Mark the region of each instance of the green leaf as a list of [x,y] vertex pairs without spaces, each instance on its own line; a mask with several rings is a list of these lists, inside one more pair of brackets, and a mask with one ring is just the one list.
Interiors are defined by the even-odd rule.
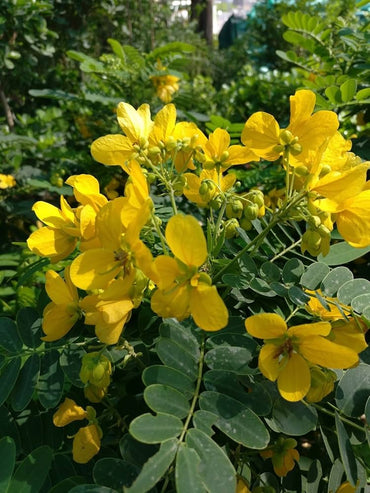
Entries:
[[277,432],[285,433],[286,435],[299,436],[303,435],[316,428],[317,420],[318,416],[316,411],[312,406],[308,406],[300,402],[289,402],[280,397],[275,402],[273,407],[271,420],[266,418],[266,421],[273,430]]
[[111,47],[114,53],[125,63],[126,59],[126,57],[122,46],[120,42],[114,39],[110,38],[107,39],[107,40]]
[[167,414],[159,414],[155,416],[149,413],[147,413],[135,418],[130,424],[130,432],[135,439],[144,443],[151,444],[165,442],[163,441],[179,436],[183,428],[183,424],[181,420],[175,416]]
[[261,277],[266,281],[269,282],[276,282],[280,280],[281,275],[281,271],[278,266],[271,262],[264,262],[261,267],[260,270]]
[[370,293],[366,293],[357,296],[352,299],[351,304],[353,310],[360,314],[364,312],[369,306],[370,308]]
[[311,290],[315,290],[330,271],[330,268],[324,263],[320,262],[316,262],[311,264],[303,274],[300,280],[300,284],[307,289]]
[[271,289],[270,284],[264,280],[256,277],[251,280],[250,285],[250,289],[266,297],[275,297],[276,295],[275,291]]
[[157,352],[159,357],[164,364],[172,368],[176,369],[185,374],[194,381],[196,379],[198,371],[198,362],[193,356],[193,355],[186,351],[171,339],[162,337],[157,344]]
[[212,428],[215,424],[218,418],[216,414],[203,410],[197,410],[194,414],[192,420],[194,427],[199,429],[205,433],[209,436],[211,436],[214,434],[214,430]]
[[297,286],[291,286],[288,290],[288,295],[290,299],[294,304],[302,306],[306,304],[310,300],[310,296],[308,295]]
[[0,317],[0,347],[11,353],[19,353],[23,345],[18,333],[16,323],[9,318],[4,317]]
[[44,335],[42,331],[41,324],[41,319],[37,311],[30,307],[20,308],[16,318],[19,333],[22,340],[25,345],[31,348],[36,348],[40,346],[43,342],[40,338]]
[[37,353],[34,353],[25,361],[13,390],[11,397],[12,408],[16,411],[21,411],[28,405],[31,399],[39,376],[40,368],[40,359]]
[[306,493],[320,493],[322,490],[319,489],[322,476],[322,467],[320,461],[316,459],[317,460],[313,460],[311,464],[307,474],[307,478]]
[[205,486],[207,491],[214,493],[223,493],[236,491],[236,474],[233,466],[226,454],[209,436],[200,430],[195,428],[188,430],[186,437],[186,443],[188,447],[195,450],[201,461],[199,471],[200,476]]
[[293,258],[289,260],[288,260],[284,266],[282,274],[282,278],[284,282],[288,284],[291,283],[297,283],[301,277],[304,271],[304,265],[299,259]]
[[76,101],[80,99],[77,95],[60,90],[56,89],[30,89],[28,92],[31,96],[51,99],[62,100],[72,101]]
[[6,436],[0,440],[0,458],[1,456],[0,465],[0,492],[7,493],[10,482],[15,464],[16,454],[16,448],[14,440],[10,437]]
[[260,418],[241,402],[221,393],[209,391],[205,391],[200,395],[199,402],[200,408],[218,416],[215,426],[228,436],[237,442],[251,449],[262,449],[267,446],[270,438],[267,430]]
[[357,466],[355,456],[352,449],[347,432],[337,412],[335,412],[335,419],[336,429],[338,437],[338,442],[340,454],[342,461],[343,466],[348,480],[353,486],[356,484],[358,477]]
[[325,94],[330,102],[334,105],[339,104],[342,102],[341,97],[341,92],[338,86],[333,85],[328,87],[325,90]]
[[21,441],[17,425],[15,420],[13,416],[5,405],[0,407],[0,428],[2,437],[8,436],[14,440],[18,454],[21,448]]
[[194,384],[192,380],[183,373],[179,371],[169,367],[160,365],[152,365],[144,370],[142,377],[143,382],[147,386],[158,383],[159,384],[167,385],[176,389],[183,393],[185,397],[190,399],[194,392]]
[[357,92],[356,96],[355,96],[358,101],[361,101],[370,97],[370,87],[362,89]]
[[144,390],[144,399],[147,405],[154,411],[158,413],[166,413],[177,417],[181,419],[187,416],[190,406],[188,401],[183,394],[172,387],[160,384],[152,384]]
[[137,466],[141,469],[144,463],[160,448],[156,445],[151,444],[151,445],[140,442],[136,440],[133,436],[128,433],[126,433],[119,442],[119,448],[121,455],[124,460]]
[[91,484],[82,484],[72,488],[72,489],[67,491],[70,493],[118,493],[117,490],[104,486],[97,485]]
[[200,355],[199,344],[195,336],[192,334],[191,329],[176,321],[171,319],[160,325],[160,335],[165,338],[171,339],[194,357],[194,359],[198,360]]
[[21,357],[16,358],[11,360],[6,366],[1,369],[0,374],[0,406],[5,402],[13,388],[17,380],[21,365]]
[[112,488],[122,492],[123,486],[127,487],[131,485],[139,472],[139,468],[124,460],[108,457],[110,458],[104,458],[97,461],[94,466],[93,473],[93,478],[95,483]]
[[344,470],[342,462],[338,459],[336,459],[333,464],[330,472],[328,486],[328,492],[334,491],[332,492],[334,492],[338,489],[342,482],[342,478],[343,476]]
[[36,388],[39,400],[42,406],[47,409],[56,407],[58,404],[63,394],[63,387],[65,378],[59,362],[59,352],[56,350],[52,350],[45,353],[42,357],[40,374]]
[[370,392],[370,365],[361,364],[346,371],[340,380],[337,387],[335,397],[338,408],[345,414],[352,417],[359,417],[364,413],[365,405]]
[[32,451],[25,459],[24,459],[15,472],[8,490],[8,493],[38,493],[44,483],[50,469],[53,455],[50,447],[46,446],[42,446]]
[[357,81],[354,79],[348,79],[340,85],[340,88],[341,98],[344,103],[351,101],[354,97],[356,93],[357,87]]
[[360,295],[369,293],[370,289],[370,282],[366,279],[360,278],[356,278],[358,279],[353,279],[340,286],[337,293],[338,301],[346,305],[350,305],[353,299]]
[[85,482],[86,478],[82,476],[74,476],[67,478],[59,482],[47,492],[50,493],[64,493],[72,491],[73,487],[77,485],[79,485]]
[[244,347],[230,346],[219,346],[207,352],[205,359],[207,366],[212,369],[220,369],[234,372],[241,375],[245,375],[255,373],[255,369],[249,368],[248,363],[252,361],[253,355],[250,350]]
[[346,264],[364,256],[370,251],[370,247],[361,248],[357,248],[353,247],[344,241],[331,245],[329,253],[325,256],[319,255],[318,258],[319,261],[328,265],[333,266]]
[[145,493],[151,489],[164,475],[174,460],[178,446],[178,441],[175,439],[171,439],[162,443],[159,451],[150,458],[144,465],[139,475],[129,489],[125,489],[125,493]]
[[181,444],[178,451],[176,459],[176,468],[175,472],[176,488],[177,493],[206,493],[207,491],[203,484],[199,473],[200,459],[198,455],[194,449],[188,448],[185,444]]
[[341,286],[349,281],[353,279],[353,275],[351,271],[347,268],[343,266],[339,266],[332,270],[323,280],[321,284],[320,288],[323,294],[330,297],[334,297]]

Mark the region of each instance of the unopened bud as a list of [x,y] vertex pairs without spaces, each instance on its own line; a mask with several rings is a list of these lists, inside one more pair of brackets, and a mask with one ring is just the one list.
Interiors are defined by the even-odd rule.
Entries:
[[294,140],[294,137],[292,133],[288,130],[284,129],[285,130],[281,130],[280,133],[279,138],[280,144],[284,146],[292,144]]
[[225,237],[228,239],[232,238],[238,235],[237,228],[239,227],[239,223],[237,219],[236,218],[232,218],[228,220],[227,220],[224,225],[225,233]]
[[240,227],[246,231],[250,231],[253,227],[253,226],[252,222],[244,217],[242,217],[239,222],[240,222]]
[[227,204],[226,209],[226,215],[229,219],[232,218],[241,218],[241,217],[243,213],[243,205],[241,201],[239,200],[233,200]]
[[306,177],[309,173],[309,171],[306,166],[302,165],[294,167],[295,173],[297,176],[302,177]]
[[298,155],[302,152],[302,148],[301,144],[297,143],[294,144],[288,147],[290,148],[289,149],[290,153],[294,156]]
[[331,170],[331,169],[330,165],[323,165],[320,172],[320,178],[321,178],[328,174]]
[[251,221],[257,218],[258,216],[259,211],[259,207],[257,204],[253,203],[245,207],[243,212],[243,216],[247,219]]

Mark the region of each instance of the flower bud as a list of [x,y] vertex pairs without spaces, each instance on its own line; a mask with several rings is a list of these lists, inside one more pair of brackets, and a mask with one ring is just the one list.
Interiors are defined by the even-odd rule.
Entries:
[[199,190],[199,193],[205,202],[209,202],[214,196],[217,190],[217,187],[215,183],[211,180],[203,180],[201,183]]
[[288,147],[290,148],[289,149],[290,153],[294,156],[298,155],[302,152],[302,148],[301,144],[297,143],[294,144]]
[[110,376],[112,372],[111,368],[111,364],[108,358],[98,352],[92,352],[84,355],[82,359],[82,366],[80,372],[80,378],[83,383],[87,384],[91,384],[99,388],[107,388],[110,383]]
[[319,216],[313,215],[309,217],[307,223],[308,221],[309,226],[313,229],[314,229],[318,228],[321,224],[321,220]]
[[319,402],[334,389],[334,384],[337,378],[335,372],[327,369],[320,368],[316,366],[310,367],[311,379],[311,385],[306,397],[307,402]]
[[259,207],[257,204],[253,203],[254,204],[249,205],[244,208],[243,215],[245,218],[251,221],[257,218],[258,216],[259,211]]
[[211,200],[209,204],[211,208],[215,210],[219,210],[220,209],[223,202],[223,199],[221,195],[219,194],[218,194]]
[[237,228],[239,227],[239,223],[237,219],[236,218],[232,218],[228,220],[227,220],[224,225],[225,233],[225,237],[228,239],[232,238],[238,235]]
[[240,227],[246,231],[250,231],[253,227],[253,226],[252,222],[244,217],[242,217],[239,222],[240,222]]
[[239,200],[233,200],[227,204],[226,209],[226,214],[227,218],[241,218],[241,217],[243,213],[243,205],[241,201]]
[[285,129],[280,131],[279,140],[281,145],[285,146],[288,145],[293,144],[294,138],[293,134],[288,130]]

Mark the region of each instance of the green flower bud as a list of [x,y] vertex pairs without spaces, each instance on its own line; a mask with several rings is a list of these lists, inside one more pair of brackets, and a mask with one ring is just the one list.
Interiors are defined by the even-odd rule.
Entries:
[[255,204],[257,204],[260,209],[263,205],[264,207],[264,195],[262,191],[260,190],[252,190],[246,194],[245,197],[246,198]]
[[244,217],[242,217],[239,222],[240,222],[240,227],[246,231],[250,231],[253,227],[253,226],[252,222]]
[[219,194],[218,194],[211,200],[209,204],[211,208],[215,210],[219,210],[220,209],[223,202],[223,199],[221,195]]
[[288,145],[293,144],[294,139],[295,139],[292,133],[288,130],[285,129],[280,131],[279,140],[281,145],[285,146]]
[[227,220],[224,225],[225,233],[225,237],[228,239],[232,238],[238,235],[237,228],[239,227],[239,223],[237,219],[236,218],[232,218],[228,220]]
[[308,223],[310,227],[310,228],[314,229],[318,228],[321,224],[321,220],[319,216],[313,215],[308,218]]
[[294,156],[298,155],[302,152],[302,148],[301,144],[297,143],[294,144],[288,147],[290,148],[289,149],[290,153]]
[[244,208],[243,215],[245,218],[251,221],[257,218],[259,213],[259,207],[257,204],[253,203],[254,204],[249,205]]
[[309,173],[309,171],[306,166],[302,165],[294,167],[295,173],[297,176],[302,177],[306,177]]
[[92,352],[84,355],[82,361],[82,365],[80,373],[80,378],[83,383],[87,384],[91,384],[99,388],[105,388],[109,386],[110,382],[110,376],[112,372],[111,364],[108,358],[98,352]]
[[243,213],[243,203],[239,200],[233,200],[227,204],[226,209],[226,215],[229,219],[232,218],[241,218],[241,217]]

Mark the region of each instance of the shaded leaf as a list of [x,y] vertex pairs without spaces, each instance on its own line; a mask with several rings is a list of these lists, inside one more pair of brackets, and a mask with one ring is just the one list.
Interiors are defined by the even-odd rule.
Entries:
[[135,418],[130,425],[130,432],[135,439],[148,444],[160,443],[172,438],[179,436],[183,428],[183,423],[178,417],[167,414],[159,414],[155,416],[149,413],[146,413]]
[[338,408],[346,415],[352,417],[360,417],[363,413],[367,399],[370,394],[370,366],[365,364],[362,364],[346,371],[340,380],[337,387],[335,397]]
[[6,436],[0,440],[0,458],[1,456],[0,465],[0,491],[6,493],[8,489],[12,475],[15,464],[16,454],[16,448],[14,440],[10,437]]
[[183,394],[172,387],[160,384],[152,384],[144,390],[144,399],[147,405],[154,411],[160,413],[165,413],[181,418],[179,419],[186,417],[190,409],[190,406],[188,401]]
[[23,345],[18,333],[16,323],[9,318],[4,317],[0,317],[0,347],[11,353],[19,353]]
[[21,357],[16,358],[11,360],[6,366],[1,369],[0,376],[0,406],[5,402],[13,388],[17,380],[21,365]]
[[16,470],[7,493],[38,493],[45,481],[50,468],[53,456],[51,447],[46,446],[41,446],[30,453],[21,463]]
[[175,473],[176,485],[176,489],[177,493],[206,493],[206,490],[199,474],[200,458],[194,449],[186,447],[185,444],[181,444],[178,451],[176,459],[176,469]]
[[35,353],[25,361],[13,390],[11,397],[12,408],[16,411],[21,411],[28,405],[32,397],[39,376],[40,368],[40,357]]

